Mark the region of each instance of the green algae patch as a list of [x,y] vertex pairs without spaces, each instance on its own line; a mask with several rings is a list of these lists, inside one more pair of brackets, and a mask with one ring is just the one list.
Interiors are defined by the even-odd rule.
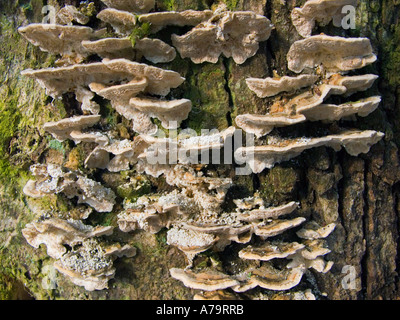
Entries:
[[178,5],[175,0],[158,0],[157,3],[158,8],[167,11],[175,11],[178,9]]
[[150,33],[151,24],[148,22],[143,22],[138,21],[135,27],[131,33],[129,37],[133,47],[137,46],[136,45],[136,41],[144,38],[148,36]]
[[298,172],[293,168],[288,167],[276,166],[268,171],[266,175],[260,177],[260,195],[264,198],[266,202],[274,205],[293,199],[293,194],[296,188],[297,181],[299,180]]
[[136,202],[138,198],[151,192],[151,183],[146,179],[144,177],[138,176],[131,181],[117,187],[117,193],[120,197],[128,200],[132,202]]
[[227,8],[232,11],[237,10],[238,8],[238,6],[240,2],[239,0],[222,0],[222,2],[226,4]]
[[185,95],[185,98],[190,99],[193,104],[193,108],[186,123],[188,127],[200,133],[202,129],[211,129],[216,128],[220,130],[227,128],[229,124],[227,116],[231,109],[229,103],[229,95],[225,87],[226,82],[225,77],[225,68],[221,60],[216,64],[209,64],[193,65],[193,73],[189,75],[187,80],[189,84],[188,91]]

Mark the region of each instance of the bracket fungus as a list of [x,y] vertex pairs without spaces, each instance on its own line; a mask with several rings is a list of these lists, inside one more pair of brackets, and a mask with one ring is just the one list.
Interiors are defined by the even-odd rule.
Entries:
[[88,52],[99,55],[100,57],[110,59],[116,59],[121,58],[134,59],[136,55],[131,42],[129,38],[107,38],[94,41],[82,41],[82,45]]
[[[291,99],[282,105],[279,100],[270,108],[278,110],[265,115],[247,114],[238,115],[235,120],[237,126],[246,132],[255,134],[258,138],[264,136],[271,132],[274,128],[288,126],[308,121],[334,121],[356,115],[366,117],[377,108],[381,100],[380,96],[371,97],[354,102],[347,102],[340,105],[328,104],[322,104],[331,94],[343,94],[356,91],[364,87],[355,88],[357,81],[347,80],[342,81],[349,86],[349,89],[343,85],[322,84]],[[353,87],[349,82],[355,84]]]
[[[141,138],[136,138],[135,141],[126,140],[117,140],[111,141],[107,144],[97,146],[89,155],[85,160],[85,167],[90,168],[94,168],[107,169],[112,172],[118,172],[130,169],[130,164],[136,163],[139,155],[142,151],[144,147]],[[111,159],[110,155],[115,156]]]
[[47,194],[54,194],[63,193],[66,197],[71,199],[77,197],[78,199],[78,203],[85,203],[89,205],[99,212],[111,212],[115,203],[115,193],[110,189],[106,188],[100,183],[90,179],[83,175],[77,172],[64,172],[63,168],[56,165],[50,164],[48,165],[32,165],[31,170],[32,174],[36,177],[36,181],[32,180],[29,181],[24,189],[27,196],[34,195],[43,196]]
[[57,24],[66,25],[73,25],[74,21],[82,25],[86,25],[89,22],[90,18],[84,14],[79,11],[75,6],[70,5],[66,5],[57,12],[56,18],[56,22]]
[[41,50],[52,54],[60,54],[62,58],[59,64],[72,64],[75,62],[81,62],[88,54],[87,50],[82,46],[81,42],[85,40],[90,40],[96,37],[96,34],[92,28],[83,26],[67,26],[55,24],[31,24],[24,27],[20,27],[18,30],[21,35],[34,45],[40,47]]
[[85,64],[81,64],[60,68],[50,68],[38,70],[26,70],[21,74],[37,80],[46,90],[47,94],[56,98],[64,93],[70,92],[82,87],[87,87],[92,83],[98,83],[106,85],[115,82],[129,81],[146,78],[148,82],[147,88],[147,92],[151,94],[163,96],[167,95],[171,88],[175,88],[182,84],[185,79],[181,77],[178,73],[139,63],[130,61],[126,59],[116,59],[112,60],[104,60],[98,63]]
[[192,108],[192,103],[190,100],[186,99],[167,101],[151,99],[137,98],[132,98],[129,103],[132,107],[144,113],[153,118],[158,118],[162,122],[162,126],[167,129],[176,129],[176,126],[180,126],[180,123],[187,118]]
[[[286,92],[285,97],[277,97],[271,106],[269,113],[265,115],[249,114],[238,115],[235,120],[237,126],[246,132],[255,134],[259,138],[266,135],[271,132],[274,128],[288,126],[301,123],[307,120],[314,121],[336,121],[342,119],[355,119],[354,115],[365,117],[375,110],[378,106],[381,100],[379,96],[366,98],[355,102],[345,103],[340,105],[326,104],[322,103],[332,95],[341,95],[348,97],[356,92],[365,91],[371,87],[378,76],[372,74],[352,76],[345,76],[339,73],[332,74],[312,75],[302,75],[295,77],[268,78],[264,79],[250,78],[246,79],[247,84],[251,90],[261,98],[272,97],[282,92]],[[326,59],[329,55],[322,51],[318,53],[321,59]],[[310,87],[299,94],[295,92],[305,87]],[[316,39],[316,36],[305,40],[309,40],[312,49],[313,41],[310,39]],[[315,57],[311,55],[310,62]],[[307,66],[312,67],[312,63]]]
[[311,240],[321,239],[325,238],[331,234],[331,233],[335,228],[335,224],[333,223],[321,227],[321,226],[314,222],[310,222],[305,225],[305,227],[298,231],[297,234],[300,238]]
[[289,69],[294,72],[299,73],[306,68],[313,68],[322,64],[324,68],[331,72],[344,71],[348,71],[362,68],[376,61],[377,57],[373,52],[369,38],[345,38],[336,36],[316,35],[305,39],[294,42],[290,48],[287,57]]
[[120,256],[127,254],[130,257],[136,254],[136,250],[134,250],[130,247],[125,247],[120,249],[113,247],[108,249],[93,239],[89,239],[82,242],[82,245],[65,254],[59,259],[54,262],[54,266],[58,271],[66,276],[75,284],[83,287],[88,291],[102,290],[108,288],[108,281],[114,278],[116,270],[113,264],[113,260]]
[[[130,79],[145,78],[148,80],[147,93],[155,95],[164,96],[168,95],[171,89],[179,87],[186,79],[182,77],[176,71],[166,70],[152,66],[123,59],[116,59],[114,60],[104,60],[103,63],[111,72],[118,73],[127,73]],[[96,80],[91,82],[97,82]]]
[[145,38],[136,40],[134,48],[132,45],[130,38],[108,38],[94,41],[82,41],[82,45],[88,52],[95,53],[103,58],[112,59],[124,58],[129,59],[134,59],[138,56],[144,56],[145,58],[153,63],[165,63],[173,61],[176,57],[176,53],[175,49],[159,39],[155,39]]
[[271,219],[275,219],[281,216],[286,215],[291,213],[297,209],[299,205],[298,203],[293,201],[289,203],[276,207],[265,207],[263,200],[262,203],[258,208],[250,207],[246,209],[241,209],[238,205],[236,216],[239,221],[252,222],[260,220]]
[[[54,98],[59,98],[63,93],[74,92],[78,101],[82,103],[81,109],[87,113],[98,114],[100,110],[100,106],[92,100],[96,94],[89,90],[91,84],[96,84],[93,88],[99,89],[111,84],[125,82],[129,83],[140,78],[138,86],[133,85],[135,90],[133,94],[137,93],[136,88],[141,88],[140,82],[146,79],[147,83],[145,87],[147,93],[157,95],[164,96],[168,94],[171,88],[175,88],[181,85],[185,79],[175,72],[123,59],[118,59],[108,60],[106,59],[101,62],[86,64],[80,64],[66,67],[41,69],[37,71],[29,69],[22,72],[22,74],[38,81],[40,85],[46,89],[46,93]],[[120,89],[120,86],[115,89]]]
[[293,92],[304,87],[310,86],[316,82],[319,76],[313,75],[301,75],[296,77],[290,77],[286,76],[278,78],[267,78],[263,79],[255,78],[247,78],[246,82],[248,86],[252,91],[256,93],[258,97],[262,98],[271,97],[276,95],[282,92]]
[[170,272],[172,277],[183,282],[185,286],[190,288],[202,290],[207,291],[211,291],[220,290],[232,287],[237,285],[240,283],[236,280],[231,278],[231,277],[220,272],[214,271],[196,273],[192,271],[188,270],[184,270],[176,268],[170,269]]
[[[115,274],[115,269],[112,261],[119,257],[126,256],[131,257],[136,254],[136,249],[128,245],[123,246],[116,244],[106,247],[94,237],[107,236],[113,234],[113,227],[93,226],[83,224],[81,220],[65,220],[57,218],[44,218],[26,225],[22,232],[23,235],[31,246],[37,248],[42,244],[46,245],[48,255],[54,259],[54,267],[60,272],[65,275],[75,284],[79,286],[83,286],[87,291],[102,290],[107,288],[109,280],[113,278]],[[67,250],[66,245],[70,246],[72,250]]]
[[366,117],[367,116],[376,109],[381,101],[381,97],[377,96],[359,100],[360,101],[355,102],[348,102],[340,105],[328,104],[321,104],[317,106],[310,108],[304,108],[301,112],[306,118],[307,120],[314,121],[324,120],[325,121],[333,121],[338,120],[345,117],[356,115],[356,114],[362,117]]
[[100,12],[96,17],[106,23],[110,24],[116,33],[126,36],[130,34],[136,25],[137,19],[135,15],[129,12],[108,8],[110,9],[105,9]]
[[[216,150],[217,152],[224,147],[226,140],[234,135],[236,129],[232,126],[220,132],[216,132],[211,131],[206,134],[198,136],[192,136],[188,138],[184,135],[179,135],[174,138],[159,138],[148,135],[142,135],[143,140],[148,144],[147,148],[138,158],[143,161],[139,165],[139,171],[152,175],[157,177],[164,173],[171,178],[179,184],[186,183],[182,181],[179,181],[177,177],[184,175],[190,176],[190,180],[185,182],[193,185],[202,184],[204,180],[211,180],[213,179],[198,178],[185,171],[179,174],[179,170],[183,167],[175,167],[176,171],[170,167],[176,164],[186,164],[196,162],[200,154],[204,151]],[[151,164],[146,160],[153,159]],[[165,162],[165,165],[160,165],[160,162]],[[215,179],[214,180],[222,181],[225,179]]]
[[292,22],[299,34],[305,38],[311,36],[311,34],[316,22],[323,26],[327,25],[332,19],[334,26],[341,27],[342,20],[345,15],[342,12],[343,7],[349,5],[355,7],[359,1],[357,0],[309,0],[300,8],[295,8],[292,10],[291,17]]
[[205,251],[211,248],[218,240],[217,236],[211,234],[198,232],[182,228],[174,227],[168,231],[167,236],[167,244],[175,246],[179,249],[185,253],[189,261],[197,254]]
[[213,63],[217,62],[221,54],[228,58],[232,57],[236,64],[242,64],[249,58],[255,55],[259,48],[259,42],[265,41],[269,39],[273,27],[270,21],[265,17],[249,11],[241,11],[231,12],[222,10],[222,12],[218,11],[206,22],[201,23],[186,34],[182,36],[172,35],[172,42],[179,52],[182,58],[189,58],[195,63],[209,62]]
[[371,74],[362,75],[354,76],[343,76],[339,74],[335,74],[328,80],[330,85],[342,86],[346,87],[346,91],[344,94],[345,98],[349,96],[356,92],[365,91],[371,88],[375,81],[379,78],[377,75]]
[[304,115],[288,116],[279,114],[265,115],[259,115],[243,114],[236,117],[235,120],[236,125],[242,129],[246,132],[250,133],[254,133],[257,137],[261,137],[266,135],[272,131],[275,127],[286,126],[303,122],[307,119]]
[[[97,30],[71,23],[85,24],[90,20],[73,6],[66,6],[58,12],[58,25],[33,24],[19,29],[20,33],[33,44],[52,54],[61,54],[60,67],[23,71],[23,75],[35,79],[53,99],[72,93],[81,105],[77,116],[45,124],[43,129],[59,141],[71,140],[81,145],[87,155],[81,172],[53,164],[36,164],[30,167],[35,179],[27,181],[23,191],[27,197],[40,198],[53,194],[62,194],[71,206],[78,204],[91,211],[81,212],[80,219],[85,219],[94,211],[111,213],[121,231],[126,233],[141,230],[155,235],[166,227],[166,244],[176,247],[186,255],[186,269],[171,268],[170,274],[189,288],[206,291],[196,295],[199,299],[240,298],[242,293],[255,288],[276,291],[276,297],[299,299],[314,299],[310,291],[281,293],[298,285],[309,268],[321,273],[329,271],[334,262],[325,260],[330,251],[326,239],[335,229],[335,222],[322,227],[301,209],[298,202],[292,201],[273,206],[274,201],[264,199],[257,193],[242,199],[235,189],[234,167],[199,162],[208,151],[219,157],[234,153],[235,160],[245,160],[254,174],[298,156],[306,150],[323,146],[339,151],[342,147],[352,156],[368,152],[371,146],[382,140],[383,133],[371,130],[351,130],[319,137],[319,131],[311,138],[283,138],[271,135],[252,146],[240,146],[234,150],[226,148],[232,137],[236,141],[236,128],[228,125],[220,131],[211,130],[208,135],[193,136],[186,126],[191,120],[192,103],[181,90],[170,91],[182,85],[185,80],[179,73],[138,62],[144,58],[154,64],[174,62],[178,51],[182,58],[191,58],[188,67],[205,62],[216,63],[222,55],[241,65],[257,53],[260,42],[268,40],[274,27],[269,19],[252,11],[228,11],[224,4],[214,10],[147,13],[155,7],[155,0],[101,0],[109,7],[98,14],[96,18],[115,29],[114,37],[110,38],[105,29]],[[323,35],[310,36],[315,23],[326,24],[333,18],[335,23],[341,13],[340,8],[346,4],[353,4],[355,0],[311,0],[292,11],[292,20],[299,33],[307,38],[293,43],[287,55],[288,69],[300,75],[268,78],[256,78],[244,75],[248,88],[261,99],[267,99],[267,114],[238,114],[235,125],[261,138],[275,129],[310,121],[335,121],[369,115],[377,108],[382,98],[373,96],[346,103],[344,98],[372,87],[377,75],[354,75],[347,72],[367,66],[377,60],[368,38],[346,38]],[[27,242],[36,248],[45,243],[49,256],[56,260],[53,265],[75,284],[89,291],[106,289],[116,270],[112,260],[122,256],[133,257],[137,249],[108,240],[106,245],[100,236],[111,235],[113,227],[85,225],[81,220],[68,220],[52,212],[48,212],[22,230]],[[132,187],[126,180],[132,172],[148,177],[149,191],[125,197],[120,187]],[[125,131],[121,133],[110,124],[105,125],[100,106],[104,101],[96,96],[109,100]],[[170,35],[174,48],[162,40],[151,37],[168,25],[194,27],[184,35]],[[213,261],[206,251],[223,252],[231,244],[230,249],[239,263],[226,264]],[[158,120],[165,129],[172,129],[168,136],[158,129]],[[132,122],[132,131],[125,127],[126,119]],[[333,100],[337,105],[327,99],[334,95],[341,95]],[[165,38],[170,29],[159,34]],[[229,293],[220,290],[230,289]]]
[[271,243],[267,242],[261,246],[256,247],[252,246],[249,246],[243,249],[239,253],[239,257],[243,259],[250,260],[270,261],[270,260],[278,258],[285,258],[291,255],[304,248],[305,246],[296,242],[292,243],[284,243],[280,242],[276,243]]
[[87,239],[94,237],[105,235],[109,235],[113,233],[113,227],[92,227],[84,224],[79,220],[66,220],[55,218],[51,218],[41,221],[36,221],[26,225],[22,232],[25,238],[30,245],[36,248],[39,248],[40,244],[45,244],[47,248],[47,252],[50,257],[57,259],[61,258],[68,250],[63,245],[68,245],[72,247],[77,244]]
[[241,284],[231,289],[237,292],[242,292],[247,291],[254,288],[258,286],[265,289],[271,290],[282,291],[291,289],[299,284],[304,274],[304,268],[302,267],[288,269],[279,270],[269,265],[265,264],[259,268],[253,268],[248,270],[241,275],[236,276],[241,280]]
[[139,15],[139,21],[142,23],[150,23],[151,32],[155,33],[159,31],[165,27],[170,25],[177,26],[196,26],[208,20],[213,16],[213,12],[210,10],[198,11],[190,10],[186,10],[181,12],[170,11],[166,12],[157,12]]
[[101,0],[102,2],[108,6],[108,7],[113,8],[120,10],[132,12],[137,13],[141,13],[148,12],[155,7],[155,0]]
[[230,276],[214,270],[199,272],[194,272],[190,270],[185,270],[174,268],[170,270],[171,276],[176,279],[182,281],[184,285],[190,288],[207,291],[213,291],[231,288],[236,292],[244,292],[259,286],[265,289],[281,291],[288,290],[296,286],[300,281],[304,273],[304,269],[302,267],[287,269],[281,271],[269,266],[264,265],[263,267],[250,269],[246,272],[242,274]]
[[305,150],[322,146],[332,147],[336,151],[340,150],[342,145],[350,155],[357,156],[361,153],[367,153],[371,147],[382,139],[384,135],[383,133],[370,130],[364,131],[351,131],[319,138],[303,138],[285,141],[278,143],[253,147],[242,147],[236,150],[235,157],[242,158],[246,158],[247,162],[254,173],[260,173],[266,168],[272,168],[277,163],[289,160],[299,155]]
[[158,39],[142,38],[142,39],[136,39],[134,48],[140,53],[148,60],[153,63],[157,64],[158,63],[167,63],[173,61],[176,57],[176,50],[170,46],[166,43]]
[[100,121],[101,117],[100,115],[91,115],[87,116],[77,116],[68,118],[55,122],[51,122],[45,123],[43,127],[45,131],[49,132],[54,138],[60,141],[64,141],[72,138],[71,133],[75,132],[79,132],[82,130],[92,126],[96,124]]

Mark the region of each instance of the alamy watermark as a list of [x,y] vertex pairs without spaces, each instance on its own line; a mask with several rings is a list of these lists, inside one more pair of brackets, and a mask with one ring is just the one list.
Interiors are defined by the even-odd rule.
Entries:
[[344,276],[341,281],[341,285],[343,289],[348,290],[359,290],[360,288],[359,278],[357,276],[357,272],[355,266],[350,265],[346,265],[342,267],[341,273],[345,275]]
[[341,27],[346,30],[351,29],[356,29],[356,9],[354,6],[350,5],[343,6],[341,13],[345,15],[341,20]]
[[54,28],[56,24],[56,20],[57,12],[55,7],[50,5],[43,6],[42,13],[44,16],[42,20],[42,24],[47,25],[48,25],[49,28]]
[[43,289],[48,290],[53,290],[57,288],[56,280],[57,276],[57,272],[53,265],[45,265],[42,269],[42,274],[44,274],[45,275],[41,282],[42,286]]
[[[216,129],[202,129],[199,135],[195,130],[189,128],[183,130],[178,133],[178,130],[168,130],[168,136],[164,131],[160,130],[151,138],[152,142],[146,153],[146,162],[151,165],[162,165],[187,164],[192,165],[201,164],[205,165],[210,164],[218,165],[223,164],[229,165],[236,164],[236,175],[248,175],[252,173],[248,163],[253,160],[254,153],[252,152],[255,144],[255,137],[253,134],[245,133],[240,129],[220,131]],[[236,152],[244,146],[249,152]]]

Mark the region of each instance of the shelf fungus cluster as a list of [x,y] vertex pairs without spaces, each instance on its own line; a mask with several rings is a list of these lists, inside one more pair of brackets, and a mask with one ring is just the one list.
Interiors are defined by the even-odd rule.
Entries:
[[[142,230],[154,234],[166,229],[166,243],[181,250],[187,259],[187,268],[171,268],[170,275],[187,287],[199,290],[195,299],[236,299],[249,292],[271,291],[285,299],[316,299],[311,291],[292,291],[310,271],[327,273],[334,263],[326,257],[330,251],[325,240],[335,228],[335,223],[320,225],[304,217],[296,200],[271,207],[258,193],[244,199],[227,197],[234,184],[232,166],[220,165],[221,154],[239,130],[232,126],[206,135],[194,136],[180,125],[191,115],[192,102],[169,93],[186,81],[178,72],[158,68],[154,64],[174,61],[177,53],[195,63],[216,63],[221,55],[240,65],[257,53],[260,42],[268,40],[274,27],[267,18],[249,11],[230,11],[222,4],[212,11],[151,12],[155,5],[155,0],[102,0],[107,8],[98,13],[96,24],[109,29],[94,30],[87,26],[91,18],[71,5],[63,8],[57,13],[57,25],[33,24],[18,29],[24,37],[42,50],[58,56],[57,67],[23,71],[23,75],[37,80],[49,96],[57,99],[73,94],[80,106],[74,116],[45,124],[43,129],[57,141],[84,145],[88,155],[78,171],[51,163],[31,165],[32,178],[22,190],[26,196],[37,199],[58,194],[80,208],[80,214],[71,214],[68,218],[47,212],[25,227],[23,234],[29,244],[36,248],[44,243],[56,269],[75,284],[91,291],[105,289],[115,274],[114,259],[124,256],[132,257],[137,253],[134,247],[104,240],[113,233],[114,227],[94,226],[85,221],[92,212],[113,214],[121,231],[127,233]],[[369,90],[378,76],[371,74],[353,76],[352,72],[376,61],[369,39],[310,35],[315,23],[327,23],[341,14],[340,7],[355,1],[309,0],[302,9],[296,8],[292,15],[293,24],[306,38],[292,44],[287,56],[289,70],[300,75],[261,79],[248,77],[247,85],[259,97],[268,101],[268,114],[243,114],[236,117],[236,126],[261,138],[276,129],[309,121],[330,122],[367,116],[379,106],[380,96],[374,96],[350,102],[342,101],[355,93]],[[281,138],[274,136],[258,140],[255,147],[241,146],[223,154],[246,160],[254,175],[295,157],[306,150],[322,146],[330,147],[337,151],[343,147],[351,156],[366,152],[383,137],[382,133],[370,130],[344,130],[320,137]],[[132,198],[124,198],[96,180],[100,173],[130,170],[166,184],[169,188]],[[104,125],[101,109],[107,102],[133,130],[122,137]],[[170,25],[193,28],[184,35],[171,35],[172,46],[155,37],[159,31]],[[228,251],[239,263],[228,267],[212,257]],[[218,161],[210,166],[197,160],[210,152]],[[147,26],[146,37],[134,32]],[[335,105],[329,99],[334,96],[343,102]],[[171,131],[163,136],[159,126]]]
[[[190,218],[180,217],[174,221],[175,226],[168,231],[167,241],[171,244],[176,246],[190,257],[209,248],[220,251],[232,242],[248,244],[255,234],[262,244],[256,246],[248,245],[237,253],[240,258],[247,261],[254,261],[255,263],[249,263],[246,268],[239,270],[233,274],[226,273],[219,267],[210,267],[203,269],[170,269],[171,276],[181,281],[190,288],[206,291],[213,291],[231,288],[235,293],[241,293],[257,287],[275,291],[283,291],[288,290],[298,285],[307,269],[311,268],[324,273],[330,270],[333,262],[326,262],[322,257],[330,252],[323,240],[330,232],[325,232],[311,241],[307,231],[302,229],[298,230],[298,237],[305,238],[300,242],[293,242],[289,243],[273,240],[278,235],[302,225],[306,219],[302,217],[291,217],[299,204],[293,202],[277,207],[264,207],[262,200],[255,197],[238,201],[236,211],[228,215],[223,214],[210,220],[203,212],[201,221],[195,221],[199,218]],[[274,259],[289,261],[284,268],[279,269],[272,263]],[[328,230],[333,231],[335,225],[331,225]]]
[[[321,34],[312,36],[311,32],[315,20],[327,23],[341,13],[342,6],[352,5],[354,1],[347,1],[311,0],[306,2],[303,8],[294,8],[292,15],[292,20],[300,34],[307,28],[307,38],[293,43],[287,55],[288,67],[291,71],[300,75],[266,78],[246,78],[247,85],[257,96],[266,100],[270,109],[267,114],[246,114],[238,115],[235,120],[238,127],[261,138],[269,134],[276,128],[291,126],[308,121],[332,122],[342,120],[355,120],[359,117],[365,117],[375,111],[381,101],[381,96],[373,96],[355,101],[345,101],[339,104],[329,103],[330,97],[335,97],[337,101],[343,97],[347,98],[358,92],[366,91],[372,87],[378,76],[373,74],[359,75],[352,75],[351,71],[362,68],[376,61],[376,57],[374,53],[369,38],[346,38]],[[342,130],[342,132],[322,137],[304,137],[293,139],[281,139],[277,137],[269,137],[268,141],[251,148],[240,148],[236,150],[237,156],[247,159],[253,173],[258,173],[267,168],[271,168],[277,163],[289,160],[299,155],[305,150],[321,146],[328,146],[337,151],[343,147],[351,155],[356,156],[368,152],[371,146],[383,138],[383,133],[370,130],[363,131],[355,130]]]
[[[45,124],[43,129],[60,142],[70,140],[76,143],[95,146],[83,163],[87,169],[97,168],[117,172],[129,169],[147,144],[142,138],[119,140],[111,133],[101,129],[101,106],[93,99],[97,96],[109,100],[115,110],[132,123],[132,130],[140,134],[154,134],[159,129],[151,120],[157,118],[165,128],[176,127],[188,117],[192,105],[190,101],[185,99],[169,101],[165,100],[171,89],[180,86],[185,79],[175,72],[138,62],[143,57],[154,64],[172,61],[176,55],[175,49],[159,39],[142,38],[132,43],[131,39],[119,34],[112,38],[105,38],[106,29],[94,30],[86,25],[91,20],[74,6],[66,6],[56,14],[56,24],[32,24],[19,28],[21,35],[43,51],[58,56],[57,67],[38,70],[24,70],[23,75],[38,81],[48,95],[56,99],[72,93],[80,104],[81,114]],[[50,163],[32,165],[31,170],[34,179],[28,181],[23,191],[25,195],[37,199],[52,195],[61,195],[79,206],[88,206],[91,210],[85,210],[80,214],[71,215],[76,219],[59,217],[54,212],[41,214],[38,220],[26,226],[23,233],[29,244],[37,248],[42,244],[46,245],[49,256],[55,259],[54,267],[76,284],[88,290],[102,290],[108,287],[108,281],[116,275],[113,260],[124,255],[131,257],[135,255],[136,249],[127,245],[107,245],[101,238],[112,235],[113,227],[93,227],[84,223],[93,210],[99,213],[114,212],[117,195],[110,189],[90,178],[81,171],[74,171]],[[136,26],[136,13],[145,13],[154,7],[154,1],[104,1],[110,8],[99,13],[99,19],[111,24]]]

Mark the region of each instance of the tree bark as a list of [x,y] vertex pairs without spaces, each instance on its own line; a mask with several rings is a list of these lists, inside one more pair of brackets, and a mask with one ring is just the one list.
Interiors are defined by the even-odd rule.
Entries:
[[[322,32],[332,35],[370,38],[379,61],[362,71],[380,75],[373,88],[355,97],[360,98],[381,94],[382,101],[378,109],[366,118],[358,118],[357,122],[340,124],[349,127],[382,131],[386,136],[367,153],[355,158],[342,151],[336,153],[324,147],[307,151],[293,161],[287,162],[256,175],[234,178],[236,189],[250,195],[257,191],[273,206],[292,200],[300,202],[299,214],[322,224],[336,222],[336,229],[328,239],[331,253],[326,257],[334,262],[332,270],[325,274],[309,272],[302,283],[304,287],[311,287],[318,299],[399,299],[398,251],[400,196],[400,165],[398,148],[400,141],[400,2],[396,0],[361,0],[357,12],[356,30],[346,30],[331,26],[317,27],[315,34]],[[164,232],[154,236],[141,232],[130,235],[118,233],[113,236],[117,240],[125,240],[139,248],[138,257],[121,259],[116,263],[117,273],[108,290],[88,293],[51,271],[51,259],[47,257],[45,248],[33,249],[26,242],[21,233],[25,225],[33,220],[37,210],[71,210],[59,196],[49,197],[46,202],[27,199],[21,191],[29,176],[29,166],[36,162],[51,163],[81,167],[87,149],[67,143],[59,143],[43,132],[44,122],[58,120],[74,113],[74,105],[67,96],[61,101],[52,101],[36,83],[21,76],[20,72],[28,67],[37,69],[53,65],[54,58],[27,43],[15,30],[21,25],[41,21],[44,0],[11,1],[0,0],[0,77],[2,84],[0,93],[0,299],[25,299],[30,297],[38,299],[77,298],[100,299],[192,299],[194,292],[169,276],[169,268],[185,266],[185,259],[179,251],[166,245]],[[232,59],[221,58],[217,64],[194,65],[187,59],[178,58],[162,68],[178,71],[187,81],[173,93],[175,97],[183,97],[193,100],[193,111],[184,125],[196,129],[216,127],[222,129],[232,125],[236,116],[245,113],[260,113],[266,111],[265,101],[255,96],[247,87],[245,81],[247,77],[267,77],[276,72],[280,75],[290,75],[285,57],[292,43],[301,39],[289,19],[292,8],[302,6],[306,1],[254,0],[225,0],[231,10],[251,10],[268,17],[275,26],[271,39],[260,44],[259,52],[242,65],[236,65]],[[216,0],[156,0],[156,10],[202,10],[211,8]],[[283,136],[308,136],[316,132],[335,132],[339,124],[324,125],[308,123],[290,128],[274,129]],[[108,109],[104,110],[109,125],[119,132],[129,125]],[[100,176],[101,181],[116,190],[123,177],[118,174],[107,173]],[[354,267],[356,278],[356,288],[345,288],[346,266]],[[115,224],[115,214],[104,216],[93,216],[94,221]],[[45,3],[60,6],[80,3],[72,0],[52,0]],[[51,290],[43,289],[43,282],[54,281],[58,288]],[[162,189],[161,181],[152,181],[153,188]],[[95,0],[96,9],[100,10],[104,7],[100,1]]]

